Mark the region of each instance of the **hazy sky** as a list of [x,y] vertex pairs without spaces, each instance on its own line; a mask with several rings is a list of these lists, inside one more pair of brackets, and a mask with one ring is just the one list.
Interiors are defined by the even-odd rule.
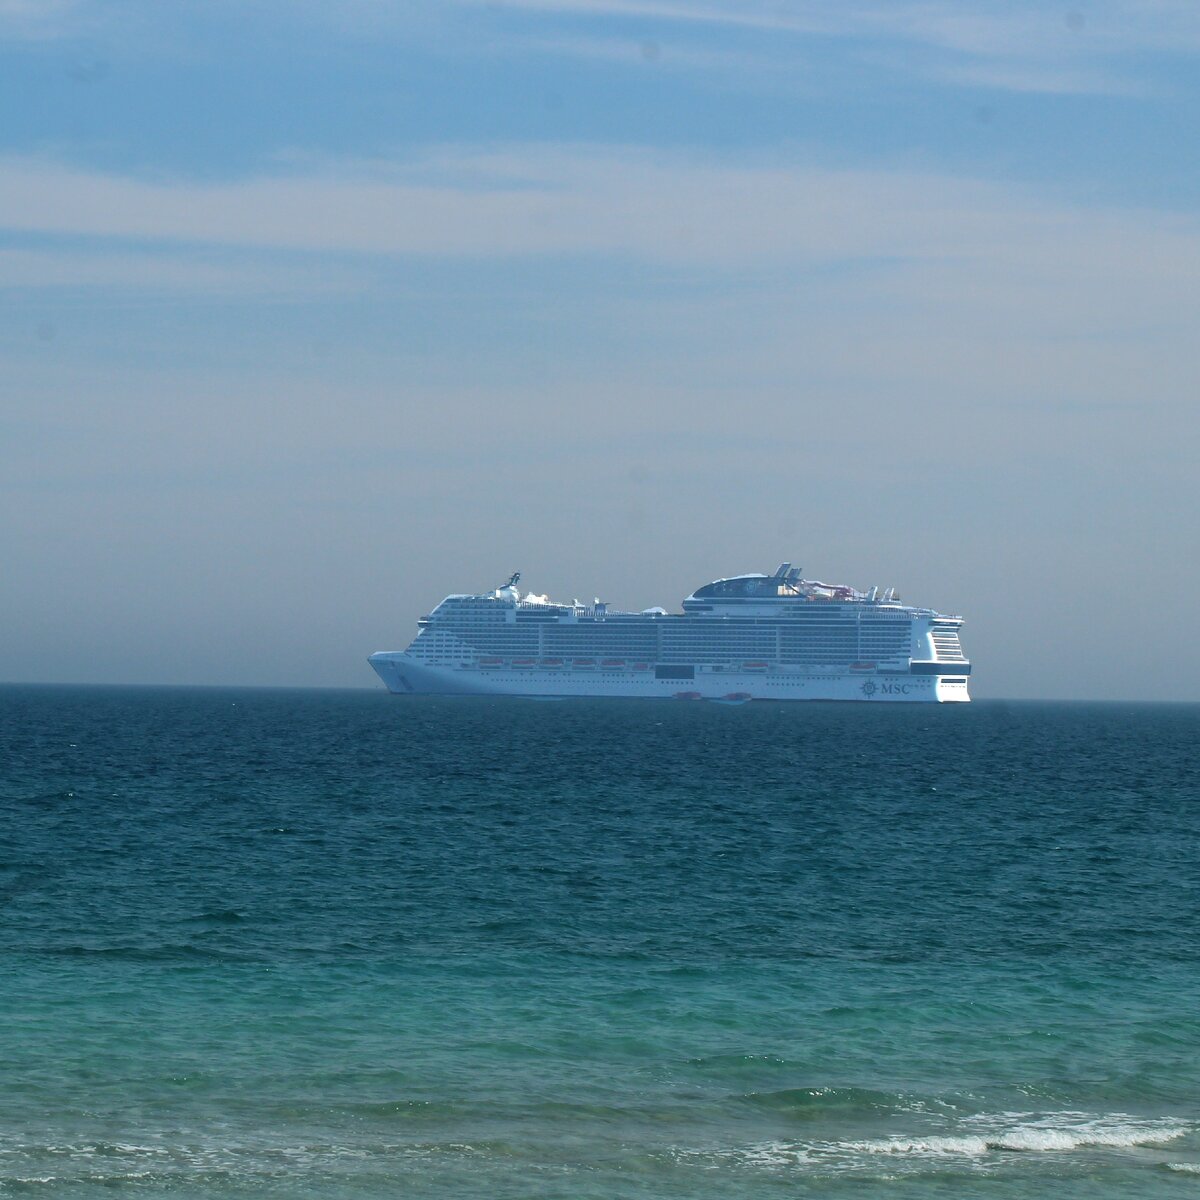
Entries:
[[897,586],[905,599],[964,614],[976,696],[1200,699],[1198,446],[1200,226],[1200,5],[1191,0],[1099,0],[1062,6],[1029,0],[497,0],[491,1],[0,0],[0,680],[373,685],[367,653],[402,647],[444,593],[494,586],[517,568],[535,591],[670,608],[705,579],[792,561],[826,581]]

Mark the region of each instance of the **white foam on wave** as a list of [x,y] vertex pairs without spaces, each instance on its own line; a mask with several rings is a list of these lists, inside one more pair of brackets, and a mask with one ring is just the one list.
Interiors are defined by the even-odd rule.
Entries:
[[1200,1163],[1169,1162],[1164,1164],[1167,1170],[1180,1173],[1189,1174],[1200,1175]]
[[162,1145],[144,1145],[136,1143],[99,1141],[100,1142],[49,1144],[42,1148],[48,1154],[69,1156],[79,1158],[101,1157],[106,1158],[121,1156],[169,1156],[172,1152],[170,1148]]
[[996,1140],[994,1144],[997,1149],[1044,1151],[1069,1150],[1091,1146],[1119,1148],[1162,1143],[1181,1137],[1188,1131],[1186,1127],[1169,1125],[1150,1129],[1137,1126],[1118,1126],[1107,1129],[1066,1129],[1062,1130],[1038,1128],[1016,1129]]
[[675,1161],[696,1163],[710,1169],[718,1169],[731,1165],[773,1169],[789,1167],[803,1166],[811,1160],[811,1155],[806,1148],[798,1144],[776,1141],[719,1149],[692,1149],[676,1148],[670,1152]]
[[882,1139],[847,1143],[845,1148],[865,1153],[982,1155],[995,1151],[1032,1152],[1064,1152],[1090,1147],[1125,1148],[1162,1143],[1181,1137],[1189,1131],[1189,1127],[1176,1121],[1141,1119],[1122,1114],[1098,1117],[1075,1113],[1045,1115],[1006,1114],[973,1118],[969,1123],[977,1127],[977,1132],[961,1135]]
[[827,1151],[872,1154],[925,1155],[953,1155],[974,1157],[986,1154],[990,1149],[988,1141],[984,1137],[961,1136],[931,1136],[910,1138],[893,1138],[829,1143]]
[[811,1157],[807,1150],[797,1146],[783,1143],[765,1143],[745,1148],[739,1155],[740,1160],[747,1165],[771,1167],[778,1166],[797,1166],[809,1161]]
[[[718,1150],[680,1152],[679,1157],[761,1168],[811,1167],[839,1170],[855,1169],[874,1157],[893,1156],[898,1159],[951,1158],[978,1160],[1002,1152],[1063,1153],[1092,1147],[1122,1149],[1166,1143],[1190,1133],[1193,1127],[1177,1120],[1138,1118],[1126,1114],[1092,1115],[1080,1113],[1034,1114],[1007,1113],[982,1115],[964,1120],[957,1131],[866,1139],[817,1141],[775,1141]],[[1186,1164],[1178,1164],[1178,1170],[1192,1171]]]

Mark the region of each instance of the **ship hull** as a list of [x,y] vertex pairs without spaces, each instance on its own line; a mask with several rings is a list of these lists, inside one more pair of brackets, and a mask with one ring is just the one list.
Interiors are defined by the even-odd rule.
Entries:
[[874,703],[968,702],[967,676],[956,679],[942,675],[870,674],[837,672],[762,671],[742,672],[697,669],[693,679],[658,679],[653,670],[596,670],[461,666],[436,666],[420,661],[403,651],[371,654],[370,663],[390,692],[402,695],[474,695],[573,698],[586,697],[696,699],[737,702],[751,700],[800,701],[852,701]]

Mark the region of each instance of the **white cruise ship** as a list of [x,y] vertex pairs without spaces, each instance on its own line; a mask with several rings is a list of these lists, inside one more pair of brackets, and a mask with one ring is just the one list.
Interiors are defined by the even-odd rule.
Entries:
[[519,572],[500,588],[477,594],[451,594],[418,623],[418,635],[404,651],[378,651],[368,659],[391,693],[403,694],[480,694],[549,697],[655,697],[740,703],[751,700],[837,700],[915,702],[967,701],[970,666],[959,641],[962,618],[901,604],[893,589],[862,591],[801,578],[801,570],[785,562],[771,575],[749,573],[706,583],[683,601],[681,614],[654,607],[640,612],[615,611],[603,603],[554,603],[546,596],[519,592]]

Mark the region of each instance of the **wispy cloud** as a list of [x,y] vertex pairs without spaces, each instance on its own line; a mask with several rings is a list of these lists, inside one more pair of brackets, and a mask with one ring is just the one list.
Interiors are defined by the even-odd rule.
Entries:
[[[822,0],[640,0],[501,0],[492,7],[549,12],[581,17],[627,17],[645,20],[736,27],[844,37],[893,37],[979,55],[1028,53],[1048,48],[1113,47],[1195,50],[1200,43],[1200,14],[1193,5],[1163,0],[1147,4],[1142,0],[1100,0],[1074,9],[1069,3],[1054,7],[1023,0],[901,0],[888,4],[848,0],[833,5]],[[458,0],[466,4],[480,4],[489,0]]]
[[[582,325],[656,331],[644,337],[718,373],[788,362],[802,345],[812,372],[874,388],[951,393],[964,385],[992,394],[1098,396],[1129,391],[1133,374],[1157,370],[1163,394],[1182,395],[1180,380],[1198,372],[1187,323],[1200,270],[1200,218],[1171,212],[1087,207],[1026,188],[936,173],[832,170],[581,146],[516,145],[497,151],[450,146],[406,163],[294,163],[289,171],[215,185],[102,174],[28,159],[0,160],[0,227],[39,237],[43,253],[0,254],[0,279],[22,288],[83,286],[219,296],[240,292],[302,302],[349,280],[385,306],[415,259],[426,269],[463,263],[474,273],[478,302],[514,314],[511,328]],[[570,319],[533,286],[520,296],[505,283],[505,259],[520,259],[570,280]],[[1176,382],[1167,389],[1158,362],[1169,363]],[[51,253],[56,238],[67,239],[61,257]],[[744,348],[730,359],[729,340]]]
[[1132,79],[1087,66],[1067,66],[1051,63],[1015,62],[1003,60],[973,60],[965,63],[943,64],[930,68],[929,74],[947,83],[1000,91],[1049,95],[1069,95],[1104,94],[1112,96],[1132,96],[1145,95],[1153,89]]
[[[893,71],[966,86],[1052,93],[1126,93],[1144,89],[1145,57],[1195,57],[1200,51],[1200,6],[1175,0],[1097,0],[1048,6],[1035,0],[751,0],[450,0],[437,8],[404,0],[384,5],[372,0],[349,0],[331,7],[311,0],[267,0],[253,9],[257,26],[279,23],[351,39],[386,37],[398,43],[431,45],[449,56],[535,49],[565,56],[635,61],[643,44],[661,49],[663,62],[700,70],[729,68],[732,53],[762,65],[793,56],[804,40],[843,43],[850,60],[890,63]],[[134,54],[141,39],[157,54],[178,52],[187,41],[179,23],[198,20],[215,29],[246,23],[246,7],[237,0],[162,6],[130,0],[0,0],[0,36],[44,38],[100,30]],[[736,50],[717,41],[726,33],[745,35]]]
[[0,38],[31,39],[39,40],[58,37],[77,30],[86,22],[84,0],[0,0]]
[[[504,0],[504,9],[552,14],[561,19],[593,22],[634,21],[656,28],[726,29],[805,38],[836,39],[856,44],[876,56],[888,47],[921,49],[917,58],[890,57],[896,68],[944,81],[996,89],[1056,93],[1125,93],[1140,90],[1130,63],[1140,54],[1195,55],[1200,49],[1200,9],[1166,0],[1150,5],[1121,0],[1088,4],[1085,10],[1010,0],[1004,4],[983,0],[968,4],[943,0],[896,0],[888,5],[851,0],[833,4],[811,0],[691,0]],[[768,56],[781,50],[777,42],[762,50]],[[470,5],[481,0],[459,0]]]
[[345,292],[361,284],[361,275],[343,267],[331,271],[326,263],[319,268],[294,260],[281,264],[274,255],[209,256],[164,248],[137,251],[85,250],[54,247],[0,249],[0,291],[40,289],[130,292],[140,294],[202,294],[209,297],[246,296],[304,301]]
[[1071,205],[1021,187],[935,172],[827,169],[800,164],[788,166],[613,147],[538,144],[486,149],[448,146],[407,160],[342,163],[298,160],[288,168],[221,183],[103,173],[32,158],[0,158],[0,228],[19,233],[282,250],[490,258],[529,255],[622,255],[673,264],[739,268],[785,260],[819,263],[912,259],[973,261],[993,254],[1037,256],[1050,247],[1060,256],[1086,244],[1078,264],[1083,269],[1095,249],[1101,263],[1126,255],[1130,240],[1169,274],[1173,264],[1190,263],[1198,245],[1196,220],[1154,212],[1122,213]]
[[709,48],[676,42],[665,44],[652,37],[617,37],[600,35],[586,36],[577,35],[537,36],[513,36],[506,43],[506,49],[517,49],[550,56],[590,59],[625,66],[662,68],[668,70],[677,68],[727,71],[753,69],[761,65],[761,61],[749,53],[717,48]]

